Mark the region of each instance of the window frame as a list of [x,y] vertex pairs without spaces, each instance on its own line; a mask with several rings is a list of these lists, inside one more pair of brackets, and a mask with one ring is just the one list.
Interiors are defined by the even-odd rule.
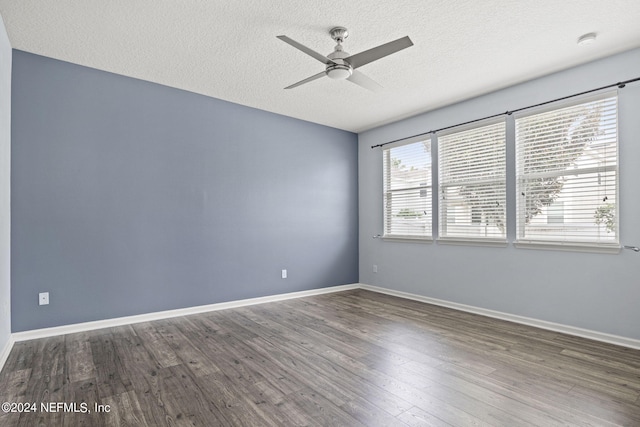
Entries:
[[[433,155],[433,143],[432,134],[407,138],[384,147],[382,151],[383,175],[383,233],[380,237],[384,240],[429,243],[433,242],[433,191],[434,186],[433,177],[434,162]],[[390,220],[389,215],[389,198],[392,193],[397,192],[409,191],[414,190],[426,191],[425,197],[429,199],[427,203],[430,214],[430,220],[426,228],[428,234],[421,235],[401,234],[393,234],[388,232],[391,226],[388,222]],[[428,154],[430,158],[427,185],[415,187],[408,187],[391,189],[391,158],[389,157],[392,149],[406,146],[414,144],[424,144],[428,142]]]
[[[444,244],[452,244],[476,246],[487,246],[504,247],[508,246],[508,240],[507,231],[510,220],[507,214],[507,141],[508,137],[507,132],[508,128],[507,123],[507,118],[505,116],[483,120],[469,124],[457,126],[437,134],[438,140],[437,146],[438,148],[437,158],[438,180],[437,178],[438,196],[437,223],[438,235],[437,242]],[[504,137],[503,142],[504,154],[502,157],[502,164],[504,167],[503,181],[496,180],[485,181],[485,183],[493,182],[498,183],[502,183],[504,190],[503,208],[504,210],[504,237],[466,236],[447,236],[443,231],[449,223],[445,223],[443,216],[443,211],[446,207],[442,200],[444,188],[459,186],[465,182],[447,183],[443,183],[442,176],[443,172],[442,149],[441,138],[458,133],[470,131],[481,128],[495,125],[502,124]],[[473,207],[469,206],[470,210],[471,220],[474,220]],[[468,184],[477,184],[482,183],[481,181],[473,180],[468,182]]]
[[[513,246],[517,248],[555,250],[586,252],[617,253],[621,250],[620,241],[619,213],[620,191],[619,181],[620,173],[620,159],[619,150],[620,144],[619,121],[619,95],[617,90],[609,90],[598,93],[577,97],[570,100],[559,101],[543,106],[514,114],[514,144],[516,164],[515,170],[516,200],[516,234]],[[615,165],[597,166],[589,166],[571,170],[571,175],[582,176],[592,173],[616,173],[613,182],[615,186],[615,240],[610,242],[569,239],[561,235],[557,238],[536,238],[526,237],[526,230],[525,209],[523,209],[521,196],[524,183],[528,175],[520,172],[524,154],[518,140],[518,120],[537,115],[615,97]],[[563,177],[567,175],[567,170],[560,170],[555,172],[548,172],[543,175],[551,177]],[[531,175],[542,175],[540,174],[528,174],[531,181]],[[563,205],[563,212],[568,212]]]

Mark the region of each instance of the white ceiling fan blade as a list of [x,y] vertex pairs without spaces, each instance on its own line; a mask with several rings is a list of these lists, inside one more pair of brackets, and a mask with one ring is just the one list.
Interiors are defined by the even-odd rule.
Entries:
[[344,59],[355,69],[362,66],[379,59],[397,52],[413,45],[413,43],[408,36],[399,39],[350,56]]
[[301,85],[312,81],[327,75],[325,71],[322,72],[307,78],[303,80],[293,84],[287,87],[284,88],[286,89],[291,89]]
[[364,74],[354,69],[352,74],[347,80],[360,86],[372,91],[377,92],[383,90],[383,86],[382,86]]
[[277,36],[277,38],[287,43],[321,62],[327,65],[331,64],[335,64],[335,62],[323,55],[307,47],[284,35]]

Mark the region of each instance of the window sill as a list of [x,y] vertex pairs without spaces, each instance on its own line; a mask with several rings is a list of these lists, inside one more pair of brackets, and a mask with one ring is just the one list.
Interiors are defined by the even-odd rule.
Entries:
[[516,241],[513,245],[517,248],[541,250],[553,250],[577,252],[599,253],[618,254],[621,250],[620,244],[604,244],[600,245],[572,242],[554,242],[550,241],[542,242],[520,241]]
[[453,238],[449,237],[447,238],[439,238],[437,241],[438,244],[455,245],[473,246],[498,247],[507,247],[508,243],[506,239],[481,239],[459,238]]
[[396,242],[420,243],[432,243],[434,238],[430,237],[424,237],[402,236],[382,236],[381,239],[385,241]]

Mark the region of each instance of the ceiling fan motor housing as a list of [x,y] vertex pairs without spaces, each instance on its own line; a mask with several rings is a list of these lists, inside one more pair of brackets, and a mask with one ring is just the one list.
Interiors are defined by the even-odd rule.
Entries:
[[326,70],[326,75],[330,78],[337,80],[343,80],[348,78],[352,75],[353,69],[351,65],[342,58],[349,58],[350,54],[342,50],[342,47],[339,43],[331,54],[326,56],[335,63],[327,65]]

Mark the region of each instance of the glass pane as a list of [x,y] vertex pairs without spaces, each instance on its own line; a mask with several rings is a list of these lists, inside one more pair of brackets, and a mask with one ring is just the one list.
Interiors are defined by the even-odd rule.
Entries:
[[431,169],[430,140],[428,141],[415,143],[389,149],[390,173],[389,189],[391,190],[416,187],[422,185],[431,186]]
[[386,224],[385,234],[390,235],[417,236],[430,236],[432,219],[431,210],[431,188],[425,187],[417,189],[398,191],[387,193],[385,214]]
[[602,242],[611,243],[617,241],[616,199],[615,178],[615,170],[605,173],[594,173],[560,176],[554,181],[559,190],[555,196],[549,198],[547,190],[550,184],[535,180],[524,182],[521,188],[525,190],[520,194],[520,209],[527,209],[522,213],[525,218],[524,238],[531,239],[584,242]]
[[497,184],[471,184],[463,186],[456,186],[446,187],[441,190],[440,211],[440,236],[445,237],[498,238],[506,237],[505,187],[503,183]]

